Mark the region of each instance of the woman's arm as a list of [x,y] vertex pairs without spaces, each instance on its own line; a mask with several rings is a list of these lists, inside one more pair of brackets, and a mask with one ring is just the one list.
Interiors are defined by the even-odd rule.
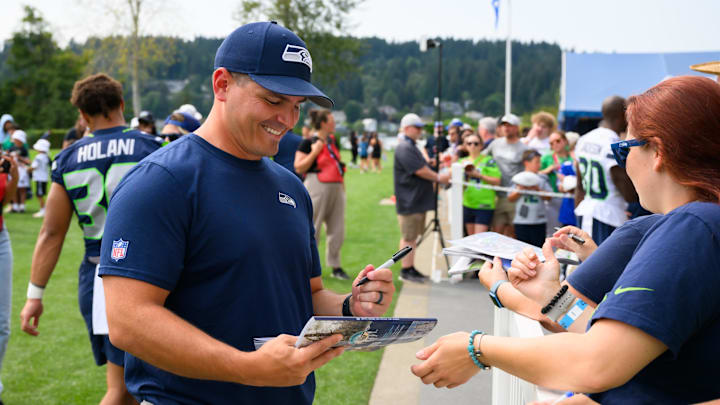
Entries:
[[324,147],[326,143],[320,139],[316,139],[318,140],[312,144],[311,148],[310,153],[306,153],[299,150],[296,152],[294,164],[295,170],[298,174],[305,174],[310,168]]
[[[483,353],[480,361],[484,364],[494,366],[534,384],[553,389],[568,390],[580,392],[601,392],[624,384],[668,348],[662,342],[637,328],[621,322],[608,319],[600,319],[586,334],[562,333],[533,338],[520,338],[489,336],[477,336],[474,342],[475,348]],[[446,386],[452,388],[465,382],[480,370],[472,361],[467,350],[469,334],[465,332],[458,332],[441,338],[434,344],[418,352],[416,356],[422,363],[412,366],[411,371],[426,384],[434,383],[437,387]]]

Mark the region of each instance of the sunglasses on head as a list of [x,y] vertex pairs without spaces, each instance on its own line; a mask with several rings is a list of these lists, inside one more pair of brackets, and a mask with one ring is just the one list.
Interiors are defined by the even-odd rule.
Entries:
[[646,145],[647,141],[635,139],[630,140],[622,141],[611,144],[611,148],[616,161],[621,168],[625,168],[628,155],[631,147]]

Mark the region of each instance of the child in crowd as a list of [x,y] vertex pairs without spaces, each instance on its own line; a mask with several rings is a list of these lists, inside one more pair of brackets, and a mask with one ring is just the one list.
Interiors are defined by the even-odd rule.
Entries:
[[12,208],[12,212],[16,212],[21,213],[25,212],[25,203],[27,196],[28,189],[30,186],[30,179],[27,170],[28,165],[30,165],[29,154],[28,150],[25,146],[27,139],[26,133],[20,129],[16,129],[12,134],[11,139],[13,144],[8,150],[9,153],[14,156],[18,164],[18,182],[16,196],[13,200]]
[[[547,216],[545,206],[542,200],[547,200],[551,197],[541,197],[529,194],[522,194],[518,191],[508,194],[508,201],[517,202],[514,223],[516,239],[541,247],[545,241]],[[541,155],[535,149],[523,151],[522,159],[525,170],[512,178],[513,186],[519,190],[552,191],[545,175],[539,174]]]
[[32,175],[32,179],[36,187],[36,195],[38,199],[40,210],[33,215],[34,218],[43,218],[45,211],[44,198],[47,193],[47,186],[49,179],[49,170],[51,160],[49,156],[50,142],[45,139],[40,139],[33,145],[33,149],[38,152],[32,162],[30,169]]

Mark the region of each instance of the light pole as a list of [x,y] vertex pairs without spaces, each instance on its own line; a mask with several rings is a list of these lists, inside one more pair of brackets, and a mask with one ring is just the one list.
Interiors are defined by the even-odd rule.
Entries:
[[[435,190],[434,213],[433,219],[424,230],[418,243],[418,247],[425,238],[428,232],[433,232],[435,235],[432,263],[433,281],[440,281],[436,274],[436,253],[438,240],[443,248],[445,248],[445,244],[438,216],[438,198],[440,185],[435,183]],[[442,62],[442,42],[431,39],[420,39],[420,51],[425,52],[429,49],[438,48],[438,66],[437,89],[437,95],[434,100],[436,111],[436,121],[442,122],[441,102]],[[435,140],[435,155],[436,169],[440,171],[440,151],[437,150],[438,140]],[[445,257],[446,264],[448,269],[450,268],[449,259]]]

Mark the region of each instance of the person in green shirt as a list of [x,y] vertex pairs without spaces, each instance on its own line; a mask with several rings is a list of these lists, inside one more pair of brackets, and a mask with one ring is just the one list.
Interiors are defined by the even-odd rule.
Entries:
[[465,166],[466,181],[479,184],[476,187],[470,186],[465,188],[463,195],[463,219],[468,235],[485,232],[489,229],[495,207],[496,194],[494,190],[477,187],[481,184],[500,185],[501,173],[492,157],[481,154],[483,143],[478,135],[472,134],[464,138],[465,147],[469,151],[469,156],[458,161]]
[[[540,173],[547,175],[549,183],[554,192],[565,192],[557,187],[562,184],[563,176],[560,169],[565,162],[572,164],[573,159],[570,153],[569,143],[565,135],[565,131],[557,130],[550,135],[549,140],[551,151],[541,157],[541,168]],[[559,214],[562,204],[562,198],[554,198],[546,202],[547,217],[546,230],[548,234],[552,234],[556,226],[561,226],[559,219]]]

